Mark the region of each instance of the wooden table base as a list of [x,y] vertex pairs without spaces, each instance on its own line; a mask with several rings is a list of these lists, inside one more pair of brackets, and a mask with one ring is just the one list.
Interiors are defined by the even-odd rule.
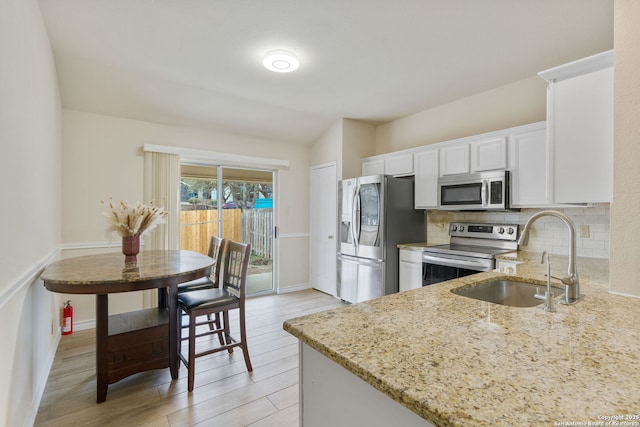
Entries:
[[[171,309],[176,311],[175,296],[167,298],[166,289],[159,289],[159,307],[108,316],[108,294],[96,294],[96,343],[97,403],[105,402],[109,385],[135,373],[169,367],[173,380],[178,378],[177,337],[177,324],[175,316],[170,316]],[[167,287],[168,293],[176,292],[176,286]]]

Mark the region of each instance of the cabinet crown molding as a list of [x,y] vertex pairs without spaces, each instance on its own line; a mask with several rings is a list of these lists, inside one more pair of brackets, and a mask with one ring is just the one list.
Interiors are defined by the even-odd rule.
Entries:
[[580,59],[570,63],[561,65],[550,69],[539,72],[538,75],[547,82],[559,81],[606,68],[613,66],[614,54],[614,50],[610,50],[589,57]]

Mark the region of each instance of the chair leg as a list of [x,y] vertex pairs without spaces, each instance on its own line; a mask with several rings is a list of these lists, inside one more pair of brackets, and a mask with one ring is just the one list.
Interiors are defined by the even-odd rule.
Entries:
[[215,320],[216,328],[220,331],[218,335],[219,340],[222,346],[228,343],[224,334],[222,331],[222,325],[221,320],[220,313],[216,313],[215,316]]
[[213,332],[214,328],[219,330],[218,334],[218,338],[221,345],[225,345],[225,341],[223,332],[221,329],[220,313],[214,313],[215,317],[212,321],[211,314],[210,312],[207,316],[209,323],[209,329]]
[[196,316],[190,313],[189,320],[189,332],[188,363],[188,391],[192,392],[194,387],[195,365],[195,330]]
[[[182,354],[182,320],[182,310],[178,306],[177,311],[177,330],[178,328],[177,335],[177,350],[179,355]],[[178,358],[178,370],[180,367],[181,363],[181,359],[179,356]]]
[[239,310],[240,318],[240,337],[242,345],[242,349],[246,366],[248,371],[252,373],[252,366],[250,361],[247,343],[246,331],[244,307],[241,306]]
[[[225,337],[225,341],[227,344],[231,344],[232,340],[230,336],[229,321],[229,312],[224,310],[223,314],[224,332]],[[229,353],[233,353],[233,349],[231,346],[228,350]]]

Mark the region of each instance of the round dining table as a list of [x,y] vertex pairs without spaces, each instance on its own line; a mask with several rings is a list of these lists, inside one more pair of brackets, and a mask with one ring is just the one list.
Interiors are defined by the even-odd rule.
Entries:
[[[96,351],[97,403],[105,401],[109,385],[138,372],[169,367],[173,379],[177,379],[179,365],[178,350],[177,285],[209,275],[215,260],[207,256],[194,252],[179,250],[154,250],[139,252],[136,263],[125,263],[123,254],[112,252],[64,259],[49,264],[40,276],[49,291],[68,294],[96,294]],[[108,294],[147,290],[158,289],[158,306],[132,312],[109,315],[108,304]]]

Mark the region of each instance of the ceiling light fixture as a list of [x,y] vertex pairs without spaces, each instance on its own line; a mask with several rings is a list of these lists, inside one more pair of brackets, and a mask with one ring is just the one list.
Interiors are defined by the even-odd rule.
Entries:
[[299,66],[299,62],[295,53],[287,50],[274,50],[267,52],[263,61],[263,65],[269,70],[274,72],[285,73],[295,71]]

